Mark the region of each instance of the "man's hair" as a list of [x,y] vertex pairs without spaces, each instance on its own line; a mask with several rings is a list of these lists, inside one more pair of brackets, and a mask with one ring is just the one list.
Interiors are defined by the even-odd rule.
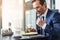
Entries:
[[41,5],[43,5],[45,1],[46,0],[32,0],[32,3],[38,1],[39,1]]

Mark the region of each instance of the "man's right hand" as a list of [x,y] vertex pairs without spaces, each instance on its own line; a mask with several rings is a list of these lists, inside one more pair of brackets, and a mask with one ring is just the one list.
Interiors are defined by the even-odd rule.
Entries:
[[40,27],[44,27],[42,26],[46,23],[43,21],[42,21],[39,17],[36,22],[36,24]]

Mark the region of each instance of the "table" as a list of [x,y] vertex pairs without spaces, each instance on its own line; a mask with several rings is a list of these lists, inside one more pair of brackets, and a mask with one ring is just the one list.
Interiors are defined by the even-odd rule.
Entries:
[[49,40],[47,39],[48,37],[49,36],[42,35],[38,34],[40,35],[33,35],[27,36],[23,36],[20,38],[18,39],[23,40]]
[[32,35],[28,36],[23,35],[25,36],[21,36],[21,38],[14,38],[14,36],[2,36],[0,35],[1,40],[47,40],[48,36],[40,35],[41,34],[38,35],[34,35],[30,36]]

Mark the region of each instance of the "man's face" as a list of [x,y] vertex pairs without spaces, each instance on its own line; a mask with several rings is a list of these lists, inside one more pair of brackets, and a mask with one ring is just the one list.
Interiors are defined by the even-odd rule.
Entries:
[[43,13],[44,9],[44,3],[42,6],[39,1],[35,1],[34,3],[33,1],[33,7],[36,11],[38,15],[39,13],[41,15]]

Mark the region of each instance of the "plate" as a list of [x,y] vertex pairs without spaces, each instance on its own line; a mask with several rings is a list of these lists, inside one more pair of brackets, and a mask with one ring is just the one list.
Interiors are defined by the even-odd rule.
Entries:
[[37,35],[37,32],[29,32],[31,33],[27,33],[21,34],[24,36],[28,36]]

